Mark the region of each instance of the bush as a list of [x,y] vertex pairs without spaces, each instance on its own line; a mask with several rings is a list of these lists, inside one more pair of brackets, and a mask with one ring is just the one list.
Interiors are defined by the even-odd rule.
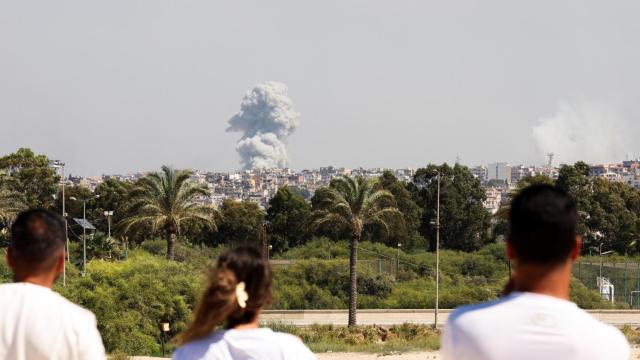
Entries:
[[266,324],[275,331],[290,333],[299,337],[315,352],[339,351],[343,352],[354,351],[384,352],[395,351],[415,351],[434,350],[438,348],[440,334],[438,330],[433,330],[430,326],[413,324],[405,324],[391,327],[369,326],[346,327],[327,325],[314,325],[304,328],[278,323]]
[[87,277],[70,277],[66,288],[56,288],[67,298],[93,311],[96,316],[106,349],[110,352],[121,351],[133,355],[160,354],[158,325],[163,321],[168,321],[171,325],[170,337],[175,335],[184,328],[197,297],[202,282],[201,269],[197,269],[188,264],[171,261],[137,250],[132,252],[129,260],[120,262],[111,262],[96,260],[88,262]]
[[9,267],[6,263],[6,250],[4,249],[0,249],[0,283],[10,282],[12,279],[12,275],[11,271]]

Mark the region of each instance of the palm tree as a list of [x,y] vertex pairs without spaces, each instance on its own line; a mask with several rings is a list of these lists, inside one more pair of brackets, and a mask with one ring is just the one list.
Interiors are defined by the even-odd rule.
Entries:
[[329,187],[322,188],[317,191],[314,202],[316,209],[313,213],[311,225],[313,229],[328,225],[347,230],[350,234],[350,278],[349,311],[348,326],[356,326],[357,296],[357,249],[365,225],[379,225],[388,235],[390,227],[388,222],[391,217],[398,217],[402,220],[402,214],[396,207],[395,199],[390,192],[381,188],[376,180],[369,180],[359,177],[338,177],[333,179]]
[[194,223],[199,222],[213,230],[217,230],[216,219],[217,212],[213,207],[199,204],[197,198],[203,196],[209,196],[207,187],[194,184],[188,181],[193,172],[184,170],[176,170],[164,165],[161,173],[152,173],[138,181],[135,187],[130,193],[131,203],[126,212],[131,215],[120,223],[125,233],[134,226],[146,225],[151,227],[153,232],[159,230],[163,231],[167,242],[167,259],[174,259],[174,246],[177,237],[184,227]]

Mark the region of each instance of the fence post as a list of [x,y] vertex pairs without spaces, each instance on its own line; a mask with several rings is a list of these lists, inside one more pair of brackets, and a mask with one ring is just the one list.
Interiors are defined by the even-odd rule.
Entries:
[[578,278],[580,281],[584,281],[583,280],[581,276],[581,261],[578,261]]
[[[636,290],[639,291],[640,291],[640,261],[639,263],[637,263],[636,279],[637,281]],[[636,307],[640,307],[640,305],[638,304],[640,301],[640,292],[637,292],[636,295],[637,296],[636,301]]]
[[627,302],[628,304],[628,299],[627,294],[628,296],[627,289],[627,285],[628,271],[627,266],[628,264],[625,260],[625,264],[624,281],[624,297],[623,302]]
[[380,258],[376,259],[378,260],[378,274],[381,274],[382,272],[382,263]]

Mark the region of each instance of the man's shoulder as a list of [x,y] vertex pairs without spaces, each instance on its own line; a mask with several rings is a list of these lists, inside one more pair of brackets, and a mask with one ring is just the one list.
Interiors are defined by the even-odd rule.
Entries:
[[507,298],[501,298],[495,300],[477,304],[469,305],[462,306],[456,309],[449,315],[448,322],[450,324],[458,324],[462,322],[470,321],[476,318],[488,316],[493,312],[500,309],[508,300]]
[[36,285],[24,283],[10,283],[6,284],[0,284],[0,300],[9,303],[18,301],[22,298],[28,298],[31,304],[38,304],[35,306],[46,307],[57,310],[54,312],[62,315],[66,319],[71,319],[83,321],[89,321],[95,324],[95,317],[92,312],[72,302],[58,293],[48,288]]

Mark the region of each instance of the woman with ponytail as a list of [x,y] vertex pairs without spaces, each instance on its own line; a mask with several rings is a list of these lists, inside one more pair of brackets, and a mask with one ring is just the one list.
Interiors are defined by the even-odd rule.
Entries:
[[272,276],[268,262],[257,249],[249,247],[239,247],[223,253],[219,258],[216,265],[210,272],[207,286],[198,305],[195,310],[191,324],[176,339],[180,346],[173,356],[173,360],[250,360],[257,359],[280,360],[298,359],[303,360],[316,358],[300,339],[289,334],[274,332],[267,328],[259,328],[259,318],[261,310],[270,304],[272,299]]

